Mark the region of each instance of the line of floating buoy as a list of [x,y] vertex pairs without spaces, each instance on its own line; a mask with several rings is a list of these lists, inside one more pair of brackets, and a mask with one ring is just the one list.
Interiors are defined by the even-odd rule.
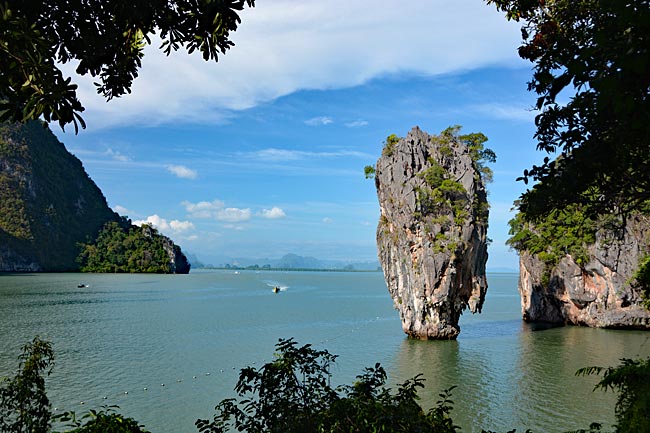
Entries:
[[[132,394],[127,390],[122,392],[117,395],[128,396]],[[182,378],[178,378],[175,382],[178,384],[182,384],[184,382]],[[166,388],[168,387],[165,382],[161,382],[160,385],[161,388]],[[82,405],[86,405],[86,401],[82,400],[77,404]],[[108,400],[109,396],[106,395],[102,396],[102,400]],[[146,386],[142,388],[142,391],[148,391],[149,387]],[[211,372],[205,372],[204,375],[207,376],[211,376]],[[55,412],[61,410],[57,407],[52,408]],[[196,379],[199,377],[193,374],[192,379]],[[225,369],[218,370],[222,373],[224,373]],[[233,371],[237,367],[232,367]]]

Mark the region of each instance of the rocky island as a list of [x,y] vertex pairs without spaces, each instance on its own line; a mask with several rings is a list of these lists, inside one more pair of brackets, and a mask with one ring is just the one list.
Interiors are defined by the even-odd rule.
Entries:
[[650,329],[650,310],[644,307],[643,293],[636,277],[640,267],[650,252],[650,217],[635,213],[623,219],[613,215],[600,215],[596,218],[587,216],[575,205],[554,212],[546,218],[535,223],[526,222],[520,214],[510,222],[512,238],[507,242],[520,253],[519,291],[521,296],[522,316],[525,321],[561,325],[567,324],[594,327],[632,329]]
[[403,139],[393,135],[387,138],[382,154],[373,170],[380,207],[380,217],[377,230],[378,254],[388,288],[401,319],[404,332],[410,337],[422,339],[455,339],[460,331],[458,323],[461,313],[468,307],[474,313],[481,311],[487,289],[485,270],[487,258],[487,230],[489,209],[484,181],[492,172],[484,164],[496,160],[493,152],[482,147],[487,138],[482,134],[460,135],[460,127],[450,127],[438,135],[430,135],[415,127]]
[[[122,249],[120,256],[111,257],[110,260],[124,260],[128,257],[132,258],[130,267],[106,266],[100,271],[184,273],[189,272],[189,264],[177,245],[151,228],[133,226],[128,219],[121,217],[110,209],[101,191],[84,170],[81,161],[67,151],[45,124],[39,121],[32,121],[27,123],[0,123],[0,272],[63,272],[80,270],[79,260],[97,256],[102,250],[97,248],[99,234],[116,228],[120,230],[116,239],[127,238],[130,230],[144,239],[135,251],[132,243]],[[79,257],[82,244],[86,244],[85,256]],[[88,267],[86,262],[86,271],[99,271],[97,267]]]

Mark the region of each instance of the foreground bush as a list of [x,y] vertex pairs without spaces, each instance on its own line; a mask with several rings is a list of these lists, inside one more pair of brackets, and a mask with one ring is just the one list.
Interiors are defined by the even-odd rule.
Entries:
[[451,419],[452,402],[450,398],[451,389],[444,391],[436,407],[425,413],[417,402],[417,388],[423,388],[423,380],[419,375],[401,384],[395,393],[385,386],[387,372],[378,364],[365,370],[352,385],[332,388],[329,368],[337,357],[328,352],[316,350],[309,345],[299,347],[294,340],[281,340],[277,345],[276,359],[257,369],[249,367],[242,370],[235,389],[241,400],[225,399],[216,406],[216,413],[212,421],[199,420],[195,423],[201,433],[223,433],[234,430],[251,433],[309,433],[330,432],[334,433],[353,432],[409,432],[454,433],[460,430]]

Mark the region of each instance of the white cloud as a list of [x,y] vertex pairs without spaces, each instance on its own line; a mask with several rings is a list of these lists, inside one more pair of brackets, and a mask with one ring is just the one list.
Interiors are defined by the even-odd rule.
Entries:
[[303,89],[334,89],[360,85],[374,78],[405,72],[429,76],[445,74],[488,66],[521,64],[516,52],[520,40],[519,23],[507,22],[501,12],[479,0],[448,0],[401,2],[386,0],[305,0],[299,3],[292,0],[275,0],[271,2],[258,2],[255,8],[243,11],[241,27],[231,35],[236,45],[216,63],[203,61],[199,52],[189,55],[183,49],[168,56],[159,50],[160,40],[152,36],[152,45],[146,48],[142,68],[130,94],[106,103],[96,92],[92,77],[77,78],[74,72],[76,64],[65,64],[65,70],[79,86],[79,96],[87,109],[84,115],[91,128],[128,124],[150,125],[182,121],[205,123],[223,122],[232,116],[232,111],[245,109]]
[[367,126],[369,123],[368,121],[360,119],[358,119],[358,120],[346,123],[345,124],[346,127],[351,128],[355,128]]
[[263,209],[260,214],[265,218],[270,219],[277,219],[282,218],[286,216],[286,214],[281,208],[277,207],[274,207],[270,209]]
[[184,201],[181,203],[192,218],[213,218],[219,221],[226,222],[241,222],[249,220],[252,216],[252,212],[250,208],[240,209],[242,208],[228,207],[226,209],[224,202],[216,199],[210,202],[204,201],[196,203],[192,203],[188,201]]
[[176,234],[186,232],[195,228],[193,223],[189,221],[182,221],[176,220],[168,221],[156,214],[149,216],[144,220],[133,221],[134,225],[140,226],[144,224],[148,224],[152,225],[162,232],[166,234]]
[[127,162],[131,159],[130,158],[122,154],[118,151],[114,151],[114,150],[109,148],[103,153],[107,156],[111,157],[113,160],[121,162]]
[[128,209],[120,205],[116,205],[111,209],[120,215],[127,215],[131,213]]
[[328,217],[324,217],[326,218],[323,218],[322,222],[326,224],[331,224],[333,221],[334,220]]
[[198,175],[197,171],[193,170],[181,165],[169,165],[165,168],[171,173],[180,178],[189,179],[196,179]]
[[169,222],[169,225],[172,231],[178,232],[182,232],[194,229],[194,224],[189,221],[185,221],[173,220]]
[[268,148],[270,149],[265,149],[252,153],[252,156],[258,159],[266,161],[285,161],[298,160],[303,158],[306,152],[272,148]]
[[283,149],[269,148],[245,154],[245,158],[252,158],[264,161],[271,161],[275,162],[282,161],[291,161],[309,159],[334,158],[343,157],[355,157],[363,159],[370,159],[375,156],[361,152],[344,150],[332,152],[313,152],[297,150],[289,150]]
[[227,208],[219,210],[215,213],[215,216],[218,221],[231,222],[239,222],[248,221],[251,217],[252,213],[249,208],[244,209],[236,208]]
[[333,119],[329,117],[323,116],[318,116],[320,117],[315,117],[304,121],[304,123],[310,126],[324,126],[333,123]]
[[181,203],[185,208],[190,215],[195,218],[209,218],[214,217],[215,213],[220,210],[224,208],[224,202],[218,200],[214,200],[211,202],[203,201],[196,203],[192,203],[188,201],[184,201]]

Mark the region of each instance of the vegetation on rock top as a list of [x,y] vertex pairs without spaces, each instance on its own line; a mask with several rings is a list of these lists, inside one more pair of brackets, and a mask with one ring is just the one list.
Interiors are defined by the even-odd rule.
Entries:
[[554,210],[544,218],[534,223],[526,221],[524,214],[520,212],[509,222],[510,229],[509,233],[511,237],[507,240],[506,244],[521,253],[526,252],[536,256],[546,264],[545,276],[547,281],[550,270],[566,255],[570,255],[578,265],[584,266],[590,261],[587,248],[595,242],[596,238],[597,225],[595,221],[583,212],[579,205],[570,205],[563,209]]
[[[131,224],[130,220],[122,217],[120,222],[108,222],[99,233],[96,240],[82,245],[78,260],[81,272],[120,273],[189,273],[189,264],[178,246],[174,245],[169,239],[162,235],[153,227],[146,224],[140,227]],[[172,262],[170,252],[174,257],[178,257],[178,262]]]

